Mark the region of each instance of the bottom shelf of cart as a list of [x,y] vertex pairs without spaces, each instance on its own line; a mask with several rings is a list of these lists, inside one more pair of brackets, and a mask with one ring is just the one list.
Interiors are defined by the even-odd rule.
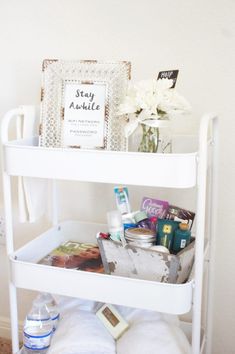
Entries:
[[194,282],[193,280],[183,284],[172,284],[124,277],[78,270],[74,269],[68,269],[39,264],[38,262],[65,241],[96,242],[96,235],[98,231],[106,231],[107,225],[73,221],[66,221],[42,234],[18,250],[10,256],[11,270],[11,280],[16,287],[38,291],[42,291],[103,302],[145,309],[174,314],[181,314],[189,312],[191,308]]
[[[192,343],[192,323],[188,322],[180,321],[180,327],[186,336],[190,344]],[[205,334],[203,328],[201,331],[201,340],[200,353],[198,354],[204,354],[205,352],[205,343],[206,345],[205,338]],[[17,354],[24,354],[23,346],[18,353],[17,351]]]

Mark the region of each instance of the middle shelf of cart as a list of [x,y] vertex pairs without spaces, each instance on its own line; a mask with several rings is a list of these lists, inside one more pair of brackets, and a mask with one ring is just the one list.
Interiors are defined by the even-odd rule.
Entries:
[[158,311],[173,314],[182,314],[190,311],[192,304],[192,300],[194,281],[192,280],[183,284],[174,284],[130,278],[73,269],[68,269],[40,264],[38,262],[65,241],[96,242],[96,235],[98,231],[103,231],[107,230],[107,226],[103,224],[72,221],[65,221],[43,233],[13,253],[10,258],[12,281],[16,287],[59,294],[115,304]]

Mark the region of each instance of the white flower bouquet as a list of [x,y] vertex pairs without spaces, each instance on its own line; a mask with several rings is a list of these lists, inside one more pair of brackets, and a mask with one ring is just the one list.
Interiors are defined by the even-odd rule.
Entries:
[[165,79],[154,80],[156,79],[141,81],[136,84],[130,84],[127,91],[126,95],[120,105],[118,115],[128,114],[128,120],[126,126],[125,124],[124,133],[127,138],[135,131],[139,124],[141,124],[143,128],[143,134],[146,138],[148,132],[150,137],[150,142],[154,143],[155,147],[154,149],[147,147],[143,149],[140,147],[139,151],[144,151],[157,152],[151,150],[156,150],[158,144],[157,139],[159,139],[159,128],[166,126],[166,121],[175,115],[185,113],[190,111],[190,105],[185,99],[185,98],[178,94],[174,88],[172,88],[173,84],[173,80],[163,78]]

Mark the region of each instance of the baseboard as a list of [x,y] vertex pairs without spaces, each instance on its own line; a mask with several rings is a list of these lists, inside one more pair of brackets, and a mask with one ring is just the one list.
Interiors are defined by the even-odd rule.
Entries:
[[0,320],[0,336],[6,338],[11,338],[11,332],[10,319],[5,317],[2,317],[1,315]]
[[[6,317],[0,316],[0,337],[7,338],[11,338],[11,324],[10,319]],[[21,337],[23,327],[23,323],[20,322],[19,325],[19,336]]]

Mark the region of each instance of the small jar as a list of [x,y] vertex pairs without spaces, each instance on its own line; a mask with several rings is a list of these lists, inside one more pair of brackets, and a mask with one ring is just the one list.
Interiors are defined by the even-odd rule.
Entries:
[[141,211],[137,213],[136,213],[134,217],[135,219],[136,224],[141,228],[150,229],[150,227],[149,220],[145,211]]
[[143,247],[148,248],[152,246],[156,243],[156,237],[153,231],[152,231],[148,229],[140,228],[132,228],[125,230],[125,238],[128,243],[133,245]]

